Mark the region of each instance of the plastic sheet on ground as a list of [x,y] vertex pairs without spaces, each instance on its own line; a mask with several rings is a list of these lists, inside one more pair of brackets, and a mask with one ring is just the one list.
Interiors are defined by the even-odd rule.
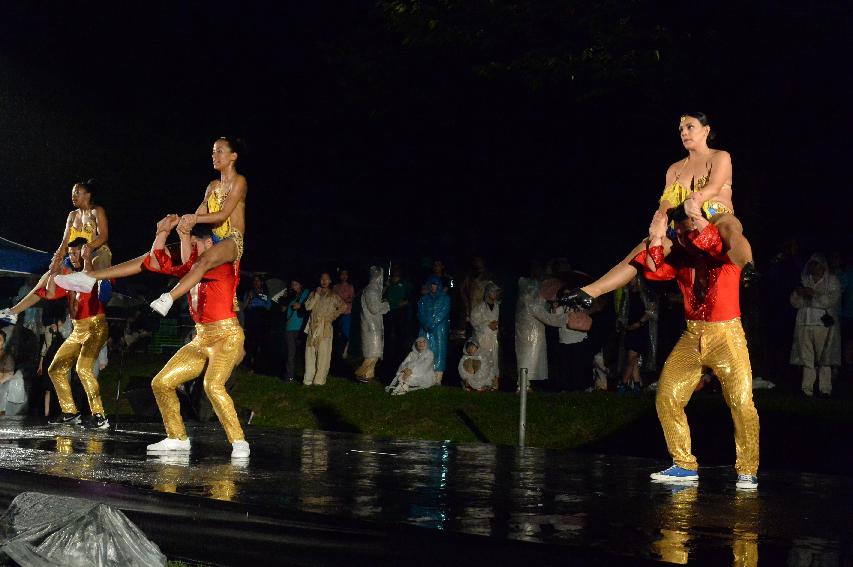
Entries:
[[24,567],[78,567],[87,566],[108,567],[165,566],[166,558],[154,544],[120,511],[110,506],[88,500],[25,491],[17,496],[0,519],[0,564],[8,564],[11,560]]

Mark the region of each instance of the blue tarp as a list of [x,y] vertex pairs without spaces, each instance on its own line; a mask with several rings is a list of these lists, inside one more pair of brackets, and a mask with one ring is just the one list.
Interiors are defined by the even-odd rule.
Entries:
[[0,237],[0,276],[15,276],[40,275],[46,271],[50,263],[51,255],[45,252],[34,249]]

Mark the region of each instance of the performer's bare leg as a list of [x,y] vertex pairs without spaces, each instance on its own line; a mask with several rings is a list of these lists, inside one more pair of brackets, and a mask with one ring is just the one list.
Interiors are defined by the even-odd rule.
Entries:
[[123,278],[138,274],[144,272],[143,262],[148,255],[147,251],[146,253],[136,258],[102,269],[91,271],[86,274],[97,280],[103,280]]
[[51,272],[47,272],[41,276],[38,282],[27,295],[22,298],[17,304],[8,309],[10,314],[17,315],[38,303],[41,298],[35,294],[38,290],[46,287],[50,276],[51,276]]
[[638,269],[630,263],[638,254],[646,248],[646,242],[644,241],[636,246],[624,259],[596,281],[580,289],[594,298],[625,286],[638,274]]
[[206,272],[223,264],[232,262],[237,259],[238,250],[236,242],[231,238],[226,238],[215,245],[203,253],[193,265],[189,272],[183,276],[176,286],[169,293],[173,301],[188,293],[197,284],[201,281],[203,276]]
[[741,268],[753,260],[752,250],[749,242],[743,234],[743,227],[740,221],[732,214],[723,214],[714,217],[712,220],[719,232],[724,243],[728,248],[728,255],[732,262]]

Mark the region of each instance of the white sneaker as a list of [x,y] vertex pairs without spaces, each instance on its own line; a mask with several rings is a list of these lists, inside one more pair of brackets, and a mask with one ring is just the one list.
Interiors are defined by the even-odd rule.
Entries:
[[91,292],[93,287],[97,280],[84,272],[74,272],[67,274],[58,275],[54,277],[54,282],[60,287],[69,291],[83,292],[86,293]]
[[739,474],[736,483],[736,488],[746,490],[755,490],[758,486],[758,482],[757,475]]
[[232,443],[232,451],[231,455],[232,459],[248,458],[250,454],[250,447],[247,441],[243,440],[237,440]]
[[191,447],[191,443],[189,439],[180,440],[180,439],[166,438],[158,442],[147,446],[147,452],[154,452],[183,451],[189,451]]
[[165,317],[173,304],[173,300],[169,294],[170,293],[164,293],[157,299],[150,303],[150,307],[156,312]]
[[7,309],[0,310],[0,322],[6,323],[12,325],[16,324],[17,318],[18,318],[17,314],[11,313],[10,309],[6,308]]

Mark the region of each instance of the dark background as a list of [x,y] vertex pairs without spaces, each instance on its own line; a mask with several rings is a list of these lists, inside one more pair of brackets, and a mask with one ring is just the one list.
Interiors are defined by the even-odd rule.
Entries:
[[737,3],[612,1],[322,1],[232,2],[4,2],[0,26],[0,190],[4,212],[0,235],[51,252],[59,243],[74,181],[95,177],[110,220],[110,244],[117,262],[147,248],[155,222],[166,213],[194,211],[211,179],[210,146],[219,135],[245,136],[251,152],[240,168],[249,181],[245,267],[283,273],[294,265],[443,256],[460,262],[473,252],[485,255],[490,265],[523,271],[532,257],[566,256],[578,268],[596,273],[611,264],[644,235],[669,164],[685,156],[676,131],[679,114],[691,109],[707,112],[718,135],[717,146],[733,153],[735,205],[762,266],[788,236],[799,235],[809,247],[849,248],[850,75],[851,3],[794,1]]

